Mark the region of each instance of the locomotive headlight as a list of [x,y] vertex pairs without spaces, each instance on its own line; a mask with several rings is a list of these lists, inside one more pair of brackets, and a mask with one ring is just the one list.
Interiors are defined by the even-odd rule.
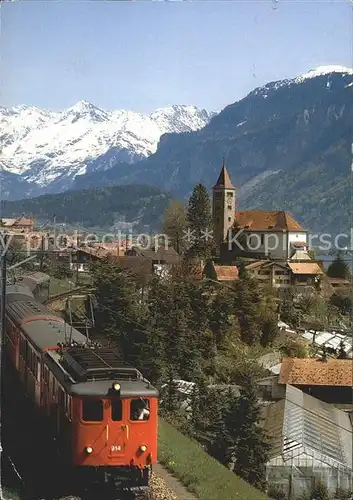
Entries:
[[93,452],[93,448],[91,446],[87,446],[85,449],[85,450],[87,454],[91,454]]
[[118,392],[119,390],[120,392],[121,387],[119,383],[113,383],[113,387],[114,391]]
[[139,449],[140,449],[141,452],[145,452],[147,450],[147,446],[145,445],[141,445]]

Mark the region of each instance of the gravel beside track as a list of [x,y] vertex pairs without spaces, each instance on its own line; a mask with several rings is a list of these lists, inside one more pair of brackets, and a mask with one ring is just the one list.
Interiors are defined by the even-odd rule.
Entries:
[[[188,500],[193,498],[184,488],[181,484],[177,486],[179,496],[172,490],[170,486],[161,476],[161,470],[164,477],[165,476],[169,476],[169,473],[163,469],[160,465],[157,465],[159,473],[154,471],[151,478],[150,483],[150,488],[149,495],[136,495],[136,500],[144,499],[153,500]],[[66,496],[58,499],[59,500],[82,500],[81,497],[71,496]],[[121,500],[124,500],[122,495]],[[174,479],[171,475],[170,478]],[[94,500],[100,500],[99,498]]]
[[166,483],[165,480],[158,475],[153,471],[150,483],[150,487],[151,491],[150,496],[151,500],[184,500],[184,498],[179,498],[170,488]]

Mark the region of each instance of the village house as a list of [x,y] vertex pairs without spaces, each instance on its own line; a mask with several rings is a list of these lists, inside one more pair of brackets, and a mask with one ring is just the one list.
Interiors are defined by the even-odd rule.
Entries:
[[230,266],[222,265],[216,265],[212,260],[205,265],[203,273],[205,279],[209,279],[220,282],[233,282],[239,279],[239,273],[238,269],[236,265],[228,265]]
[[316,398],[331,404],[348,406],[349,405],[353,408],[352,399],[353,375],[351,359],[324,358],[283,358],[281,365],[278,383],[286,385],[288,384],[292,385]]
[[0,230],[5,231],[11,233],[28,233],[34,231],[34,219],[29,217],[22,216],[17,218],[0,218]]
[[259,260],[246,265],[245,268],[252,275],[257,279],[260,285],[273,289],[286,290],[291,287],[291,271],[286,262],[275,262],[268,260]]
[[258,260],[246,265],[245,269],[249,271],[258,281],[260,285],[276,290],[280,293],[284,294],[289,290],[294,290],[300,294],[308,290],[313,290],[320,285],[320,280],[324,273],[318,264],[314,261],[308,262],[283,262],[267,260]]
[[120,245],[114,245],[114,243],[101,245],[97,244],[87,246],[83,246],[71,251],[71,259],[70,266],[72,270],[79,272],[89,272],[90,265],[95,262],[108,258],[113,259],[126,270],[130,270],[132,274],[138,276],[143,286],[146,285],[154,274],[158,274],[163,275],[170,266],[180,263],[179,255],[171,248],[165,249],[165,248],[141,250],[139,247],[133,247],[126,252]]
[[174,248],[170,247],[160,246],[153,246],[149,248],[142,248],[137,246],[133,246],[130,250],[127,251],[127,257],[134,257],[142,259],[149,259],[152,263],[153,273],[155,273],[164,276],[172,266],[174,266],[180,263],[180,257]]

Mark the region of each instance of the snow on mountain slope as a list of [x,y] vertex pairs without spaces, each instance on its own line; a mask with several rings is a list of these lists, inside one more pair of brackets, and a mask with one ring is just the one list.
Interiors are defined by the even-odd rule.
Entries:
[[324,66],[320,66],[316,68],[310,70],[307,73],[297,76],[294,80],[298,83],[310,78],[314,78],[318,76],[322,76],[329,75],[334,73],[338,73],[344,75],[353,75],[353,71],[352,68],[348,68],[343,66],[337,65],[328,65]]
[[267,98],[267,91],[274,90],[278,89],[282,87],[287,87],[292,85],[305,83],[308,80],[319,77],[327,76],[327,84],[328,88],[331,84],[330,81],[332,74],[344,76],[349,75],[353,75],[353,69],[338,65],[327,65],[325,66],[319,66],[310,70],[306,73],[297,76],[293,78],[270,82],[265,85],[258,88],[251,92],[252,95],[260,95],[264,98]]
[[69,187],[76,175],[101,168],[107,169],[116,161],[134,162],[155,152],[161,135],[165,133],[197,130],[207,124],[213,114],[192,106],[174,106],[158,109],[149,115],[123,110],[105,111],[86,101],[81,101],[73,106],[60,112],[54,112],[27,106],[20,106],[13,108],[0,108],[0,139],[1,147],[0,156],[2,168],[11,173],[18,174],[28,182],[36,184],[44,188],[52,184],[60,184],[60,190]]

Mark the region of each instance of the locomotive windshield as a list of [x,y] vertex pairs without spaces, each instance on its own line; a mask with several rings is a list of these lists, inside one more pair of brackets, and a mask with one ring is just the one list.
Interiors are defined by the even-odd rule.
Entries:
[[82,420],[90,422],[96,422],[103,421],[104,415],[103,404],[102,400],[87,399],[82,401]]

